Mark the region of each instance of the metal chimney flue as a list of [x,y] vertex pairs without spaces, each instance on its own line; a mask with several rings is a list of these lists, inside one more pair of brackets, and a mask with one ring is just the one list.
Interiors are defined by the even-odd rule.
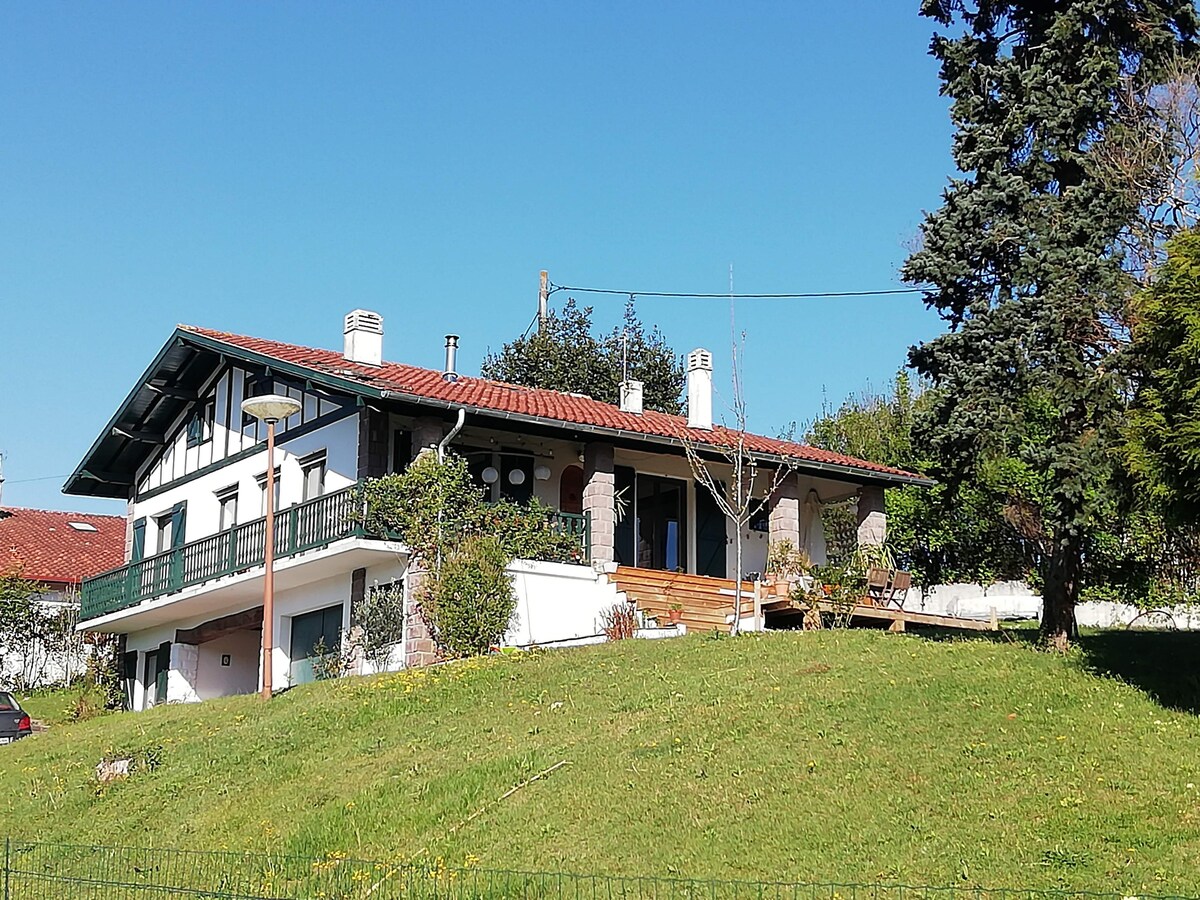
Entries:
[[443,374],[443,379],[448,382],[455,382],[458,378],[458,374],[456,370],[456,360],[459,336],[452,334],[447,334],[445,342],[445,366]]

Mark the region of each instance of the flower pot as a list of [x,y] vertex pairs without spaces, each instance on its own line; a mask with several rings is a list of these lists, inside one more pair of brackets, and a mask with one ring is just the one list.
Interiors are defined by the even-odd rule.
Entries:
[[682,618],[682,610],[677,610],[673,609],[668,611],[668,620],[670,624],[675,625],[680,623]]

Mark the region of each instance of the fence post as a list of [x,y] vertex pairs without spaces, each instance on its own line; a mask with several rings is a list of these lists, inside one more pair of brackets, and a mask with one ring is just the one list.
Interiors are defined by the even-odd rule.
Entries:
[[9,880],[10,874],[10,852],[11,838],[6,836],[5,841],[4,868],[3,878],[4,890],[4,900],[9,900],[10,894]]

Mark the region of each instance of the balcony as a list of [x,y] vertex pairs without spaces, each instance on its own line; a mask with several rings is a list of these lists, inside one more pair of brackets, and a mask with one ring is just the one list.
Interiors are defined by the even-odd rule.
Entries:
[[[82,584],[80,618],[84,622],[212,581],[264,566],[265,518],[261,517],[182,546],[109,571],[85,580]],[[357,484],[279,511],[276,517],[275,556],[279,561],[325,547],[346,537],[397,541],[398,535],[369,533],[363,525],[362,507]],[[550,526],[577,539],[582,549],[581,561],[587,561],[588,523],[585,515],[556,512]]]

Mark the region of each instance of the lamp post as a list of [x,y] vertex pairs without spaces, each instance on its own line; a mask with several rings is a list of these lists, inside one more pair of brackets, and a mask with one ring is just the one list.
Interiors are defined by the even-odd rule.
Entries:
[[274,498],[275,490],[274,435],[276,423],[300,411],[302,403],[290,397],[272,394],[245,399],[241,405],[241,410],[267,424],[267,465],[264,506],[265,510],[264,583],[262,639],[262,698],[269,699],[272,693],[273,608],[274,593],[273,574],[275,544],[274,535]]

